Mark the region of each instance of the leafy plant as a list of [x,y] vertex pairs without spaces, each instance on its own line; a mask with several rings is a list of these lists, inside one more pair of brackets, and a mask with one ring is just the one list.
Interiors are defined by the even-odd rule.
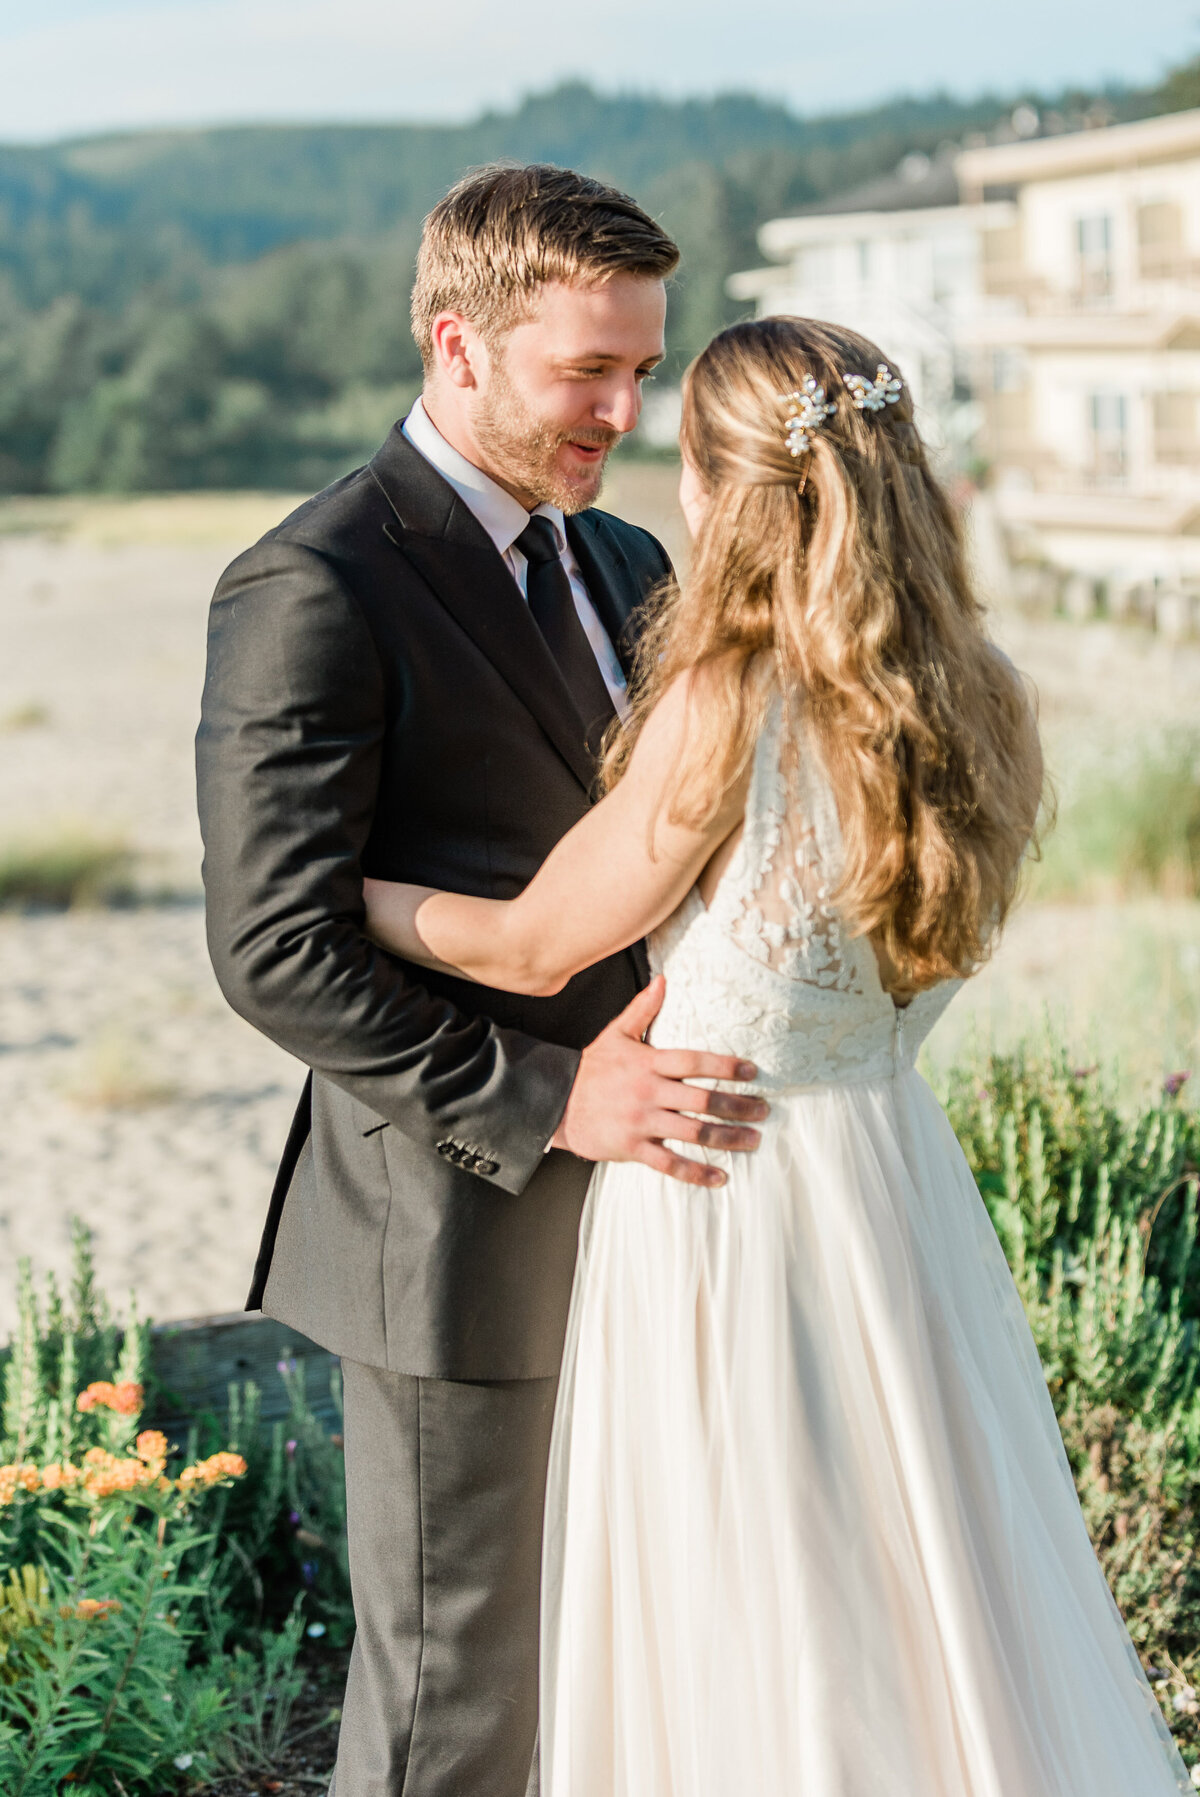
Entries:
[[65,827],[56,832],[11,840],[0,847],[0,907],[11,908],[38,906],[61,907],[118,902],[130,898],[133,855],[127,844],[117,839],[99,837],[81,829]]
[[1007,1254],[1033,1330],[1092,1538],[1134,1640],[1154,1669],[1161,1695],[1180,1699],[1168,1714],[1189,1760],[1200,1754],[1193,1689],[1200,1671],[1200,1256],[1196,1242],[1200,1154],[1200,1118],[1181,1107],[1182,1080],[1170,1080],[1156,1101],[1133,1115],[1121,1111],[1096,1067],[1075,1067],[1063,1052],[1042,1045],[958,1069],[944,1083],[943,1098]]
[[1097,894],[1128,897],[1151,892],[1180,897],[1200,897],[1200,732],[1178,729],[1164,733],[1157,741],[1142,742],[1087,771],[1060,807],[1055,829],[1045,843],[1041,867],[1034,872],[1034,888],[1043,896],[1087,897]]

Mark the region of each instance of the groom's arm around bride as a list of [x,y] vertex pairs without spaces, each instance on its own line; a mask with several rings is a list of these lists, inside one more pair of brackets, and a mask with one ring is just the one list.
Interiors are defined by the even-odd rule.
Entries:
[[521,998],[405,967],[363,936],[363,873],[501,898],[517,892],[588,806],[599,732],[623,696],[642,599],[670,570],[655,539],[591,508],[609,446],[636,423],[641,379],[662,353],[663,282],[677,258],[669,238],[627,198],[564,171],[500,169],[469,177],[426,221],[412,315],[426,366],[425,399],[368,464],[309,501],[228,569],[215,594],[197,759],[211,956],[233,1007],[312,1068],[280,1167],[249,1300],[344,1357],[351,1564],[358,1628],[337,1763],[339,1797],[475,1793],[522,1797],[536,1729],[537,1572],[546,1448],[589,1160],[660,1157],[671,1113],[711,1105],[710,1145],[752,1147],[750,1101],[682,1085],[685,1073],[732,1080],[737,1068],[706,1056],[668,1069],[640,1038],[655,1009],[640,950],[611,957],[549,998]]

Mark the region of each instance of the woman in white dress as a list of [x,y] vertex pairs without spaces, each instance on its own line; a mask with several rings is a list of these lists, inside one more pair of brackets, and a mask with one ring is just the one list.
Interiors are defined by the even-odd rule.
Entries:
[[664,1143],[661,1172],[634,1161],[597,1167],[586,1206],[551,1457],[544,1550],[541,1739],[543,1797],[1157,1797],[1192,1789],[1091,1549],[1035,1348],[995,1233],[946,1118],[912,1063],[957,986],[980,966],[1010,903],[1042,790],[1036,727],[1017,676],[987,640],[952,509],[929,472],[905,386],[874,346],[844,329],[776,318],[722,332],[691,369],[685,390],[683,502],[696,540],[691,574],[648,635],[633,724],[608,757],[606,797],[557,847],[521,897],[506,903],[368,881],[371,933],[407,957],[517,991],[556,991],[575,971],[647,934],[667,991],[652,1039],[752,1059],[772,1110],[755,1155],[712,1157],[705,1187],[670,1177],[687,1143]]

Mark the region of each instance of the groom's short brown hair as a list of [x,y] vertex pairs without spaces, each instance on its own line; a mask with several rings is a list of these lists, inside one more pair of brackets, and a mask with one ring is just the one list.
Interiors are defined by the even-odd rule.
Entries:
[[501,331],[527,315],[533,294],[544,282],[597,282],[619,272],[664,280],[679,263],[678,247],[654,220],[623,192],[570,170],[542,164],[520,166],[495,163],[476,170],[457,183],[429,214],[424,222],[411,305],[412,330],[427,371],[433,362],[432,323],[443,310],[460,312],[487,335]]

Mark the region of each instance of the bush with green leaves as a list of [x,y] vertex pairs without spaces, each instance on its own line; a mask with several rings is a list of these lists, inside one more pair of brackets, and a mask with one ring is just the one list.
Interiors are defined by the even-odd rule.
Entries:
[[1200,896],[1200,731],[1175,727],[1149,739],[1123,743],[1077,771],[1071,787],[1062,796],[1053,833],[1046,839],[1040,865],[1032,871],[1033,890],[1047,897],[1082,898],[1155,894],[1194,899]]
[[[159,1430],[140,1428],[148,1373],[149,1330],[134,1313],[120,1325],[95,1286],[87,1234],[76,1226],[74,1279],[65,1301],[52,1279],[40,1303],[27,1264],[19,1272],[19,1325],[5,1357],[0,1445],[0,1789],[9,1797],[56,1797],[64,1789],[157,1797],[232,1770],[269,1770],[304,1679],[297,1660],[304,1632],[347,1637],[341,1452],[307,1409],[303,1368],[284,1368],[293,1402],[287,1423],[264,1429],[254,1387],[231,1389],[229,1424],[235,1444],[210,1453],[214,1420],[191,1427],[182,1458]],[[305,1580],[302,1556],[323,1563]]]
[[1008,1257],[1031,1324],[1093,1541],[1135,1643],[1150,1669],[1188,1762],[1200,1755],[1200,1427],[1200,1252],[1196,1244],[1200,1149],[1200,1118],[1180,1102],[1188,1088],[1182,1075],[1169,1080],[1156,1100],[1132,1112],[1119,1105],[1098,1068],[1074,1066],[1060,1049],[1031,1046],[957,1070],[941,1082],[943,1098]]

